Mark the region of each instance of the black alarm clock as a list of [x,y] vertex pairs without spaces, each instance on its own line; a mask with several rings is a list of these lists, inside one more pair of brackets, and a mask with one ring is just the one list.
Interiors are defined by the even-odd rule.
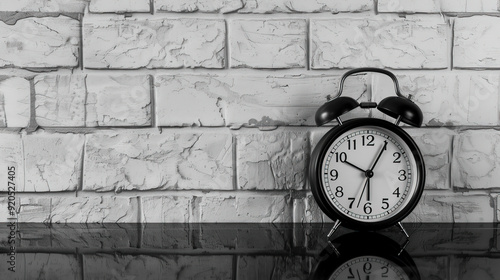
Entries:
[[388,237],[371,232],[354,232],[342,236],[334,240],[320,253],[315,266],[309,279],[319,280],[336,279],[386,279],[419,280],[421,278],[418,268],[409,254],[395,241]]
[[[338,124],[324,135],[313,150],[309,170],[309,178],[313,195],[320,208],[335,224],[329,236],[333,233],[340,224],[353,230],[376,230],[394,225],[398,225],[406,236],[408,236],[400,222],[415,208],[423,192],[425,181],[425,168],[422,154],[410,135],[399,126],[401,122],[417,127],[421,127],[423,116],[420,108],[408,98],[401,94],[398,81],[394,74],[384,69],[374,68],[358,68],[346,72],[341,78],[337,96],[320,107],[316,113],[315,120],[318,127],[336,119]],[[380,102],[358,102],[352,98],[341,96],[345,79],[351,75],[361,72],[375,72],[385,74],[393,80],[396,96],[387,97]],[[394,123],[382,119],[368,118],[359,118],[342,121],[340,116],[358,107],[365,108],[374,108],[395,119]]]

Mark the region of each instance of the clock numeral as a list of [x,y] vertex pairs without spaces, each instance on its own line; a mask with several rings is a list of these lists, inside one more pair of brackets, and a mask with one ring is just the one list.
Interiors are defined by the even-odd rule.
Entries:
[[336,152],[335,154],[336,162],[343,162],[347,161],[347,154],[345,152],[341,152],[341,153]]
[[347,199],[351,201],[349,205],[349,209],[352,209],[353,204],[355,200],[355,198],[353,197],[351,197]]
[[370,274],[371,272],[372,266],[370,262],[368,262],[364,264],[363,269],[364,273],[366,274]]
[[394,163],[401,163],[400,157],[401,159],[401,153],[397,152],[396,151],[393,155],[395,158],[393,162]]
[[374,146],[374,136],[372,135],[367,135],[366,138],[363,134],[362,139],[362,145],[365,146]]
[[400,196],[400,192],[399,187],[392,193],[395,195],[399,198]]
[[407,179],[406,175],[406,171],[404,170],[399,170],[399,174],[400,174],[398,178],[398,180],[403,181],[405,181]]
[[383,271],[381,275],[383,278],[387,278],[388,276],[388,271],[389,271],[388,267],[384,266],[380,268],[383,270]]
[[356,277],[354,275],[351,267],[349,267],[349,274],[347,278],[349,279],[353,279]]
[[343,197],[344,193],[343,192],[343,187],[341,186],[337,186],[336,189],[335,195],[338,197]]
[[364,210],[365,214],[370,214],[372,213],[371,202],[367,202],[364,206]]
[[330,176],[332,176],[331,181],[334,181],[338,179],[338,171],[336,169],[332,169],[330,172]]
[[388,209],[390,205],[389,206],[388,199],[389,198],[383,198],[382,201],[382,205],[383,203],[382,209],[386,210],[387,209]]
[[351,150],[351,148],[354,150],[356,150],[356,139],[350,140],[352,139],[349,139],[347,140],[348,144],[348,150]]

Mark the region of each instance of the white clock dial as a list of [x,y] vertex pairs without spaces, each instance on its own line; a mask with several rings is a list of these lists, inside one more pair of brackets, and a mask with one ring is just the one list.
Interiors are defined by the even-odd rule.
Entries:
[[329,279],[333,280],[336,279],[359,279],[363,280],[367,279],[371,280],[384,279],[396,279],[405,280],[409,279],[405,272],[399,266],[384,258],[372,256],[364,256],[360,257],[354,258],[346,262],[337,269],[334,272]]
[[321,165],[322,175],[322,184],[328,200],[338,211],[355,220],[366,222],[376,222],[385,220],[395,215],[408,204],[417,188],[417,180],[416,176],[417,164],[407,144],[399,136],[387,129],[375,126],[361,126],[343,133],[332,142],[328,148],[326,155]]

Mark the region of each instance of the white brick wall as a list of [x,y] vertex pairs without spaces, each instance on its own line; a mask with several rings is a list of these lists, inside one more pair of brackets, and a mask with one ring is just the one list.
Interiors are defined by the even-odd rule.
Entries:
[[[420,203],[407,220],[427,222],[499,222],[500,154],[498,150],[500,119],[500,12],[497,0],[432,0],[418,1],[396,0],[325,0],[140,0],[23,0],[0,2],[0,191],[6,194],[7,167],[16,166],[16,206],[20,222],[94,223],[161,222],[187,223],[210,222],[331,222],[318,208],[312,196],[306,173],[312,149],[333,124],[320,128],[315,127],[314,114],[317,108],[336,94],[340,76],[348,69],[369,66],[391,69],[398,76],[403,94],[411,94],[424,113],[423,128],[405,128],[421,148],[427,167],[426,189]],[[360,101],[379,101],[393,93],[392,80],[379,74],[355,75],[346,81],[344,94]],[[344,118],[365,117],[385,118],[379,111],[356,109]],[[6,221],[7,200],[0,198],[0,221]],[[86,270],[101,260],[84,258]],[[190,260],[178,260],[175,265],[183,265]],[[112,265],[112,260],[103,255],[102,259]],[[214,275],[226,275],[224,271],[216,271]],[[68,268],[75,261],[67,258]],[[244,260],[251,268],[253,260]],[[161,241],[146,237],[152,243]]]

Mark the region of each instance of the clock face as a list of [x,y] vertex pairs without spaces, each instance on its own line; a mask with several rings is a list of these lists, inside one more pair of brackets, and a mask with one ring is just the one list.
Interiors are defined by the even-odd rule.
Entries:
[[357,221],[371,223],[383,221],[392,218],[408,205],[418,189],[418,173],[417,162],[410,147],[399,135],[384,127],[369,125],[361,125],[345,131],[333,140],[324,151],[325,155],[320,165],[321,175],[321,185],[327,201],[341,214]]
[[355,279],[366,280],[389,279],[393,279],[408,280],[409,278],[403,269],[394,263],[384,258],[376,256],[360,256],[362,257],[357,257],[345,262],[333,272],[329,279],[331,280],[340,279]]

